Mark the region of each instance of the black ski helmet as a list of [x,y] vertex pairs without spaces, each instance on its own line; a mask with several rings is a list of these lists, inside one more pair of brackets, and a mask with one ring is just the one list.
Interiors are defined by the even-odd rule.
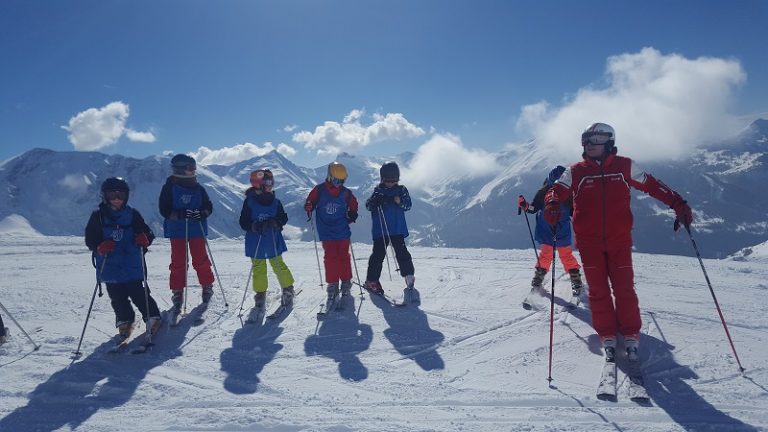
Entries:
[[386,179],[390,179],[394,180],[399,181],[400,171],[398,166],[396,162],[387,162],[381,166],[380,171],[380,175],[382,182]]
[[174,174],[179,175],[185,175],[187,170],[191,171],[196,169],[196,163],[195,159],[185,154],[176,154],[171,160],[171,166]]
[[119,177],[110,177],[105,180],[101,185],[101,198],[104,203],[108,203],[105,195],[107,191],[125,191],[126,197],[123,203],[127,204],[129,196],[130,191],[129,187],[127,183],[123,178]]

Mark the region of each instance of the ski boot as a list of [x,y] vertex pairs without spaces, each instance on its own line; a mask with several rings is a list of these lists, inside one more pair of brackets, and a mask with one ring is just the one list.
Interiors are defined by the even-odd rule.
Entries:
[[414,289],[415,278],[414,275],[406,275],[405,277],[406,287],[409,289]]
[[352,282],[349,280],[345,281],[342,281],[341,286],[341,293],[342,297],[346,297],[351,295],[351,292]]
[[334,302],[339,293],[339,287],[337,283],[329,283],[327,286],[327,304],[330,304]]
[[202,287],[202,302],[204,303],[208,303],[212,297],[214,292],[213,289],[213,285],[206,285]]
[[543,283],[544,277],[547,273],[547,270],[536,266],[534,276],[531,283],[531,287],[539,290],[543,290]]
[[379,281],[366,281],[365,284],[365,289],[374,294],[380,295],[384,294],[384,291]]
[[616,339],[612,337],[607,337],[602,339],[602,343],[605,354],[605,358],[606,362],[615,363],[616,343]]
[[624,336],[624,344],[627,354],[628,360],[631,362],[635,362],[639,361],[638,351],[639,345],[639,335]]
[[174,312],[178,314],[181,311],[184,297],[184,291],[182,290],[173,290],[172,293],[172,301]]
[[132,332],[133,326],[133,322],[127,321],[121,321],[117,323],[118,335],[120,339],[125,340],[129,338]]
[[266,292],[257,292],[254,296],[254,306],[249,313],[247,320],[247,322],[252,323],[260,323],[263,317],[265,310]]
[[282,289],[281,305],[285,307],[292,307],[293,303],[294,296],[295,296],[294,288],[292,285]]
[[571,283],[573,296],[576,297],[580,296],[583,288],[583,285],[579,269],[570,269],[569,272]]
[[162,320],[160,316],[153,316],[148,319],[147,325],[147,329],[148,329],[150,334],[154,335],[158,332],[162,324]]

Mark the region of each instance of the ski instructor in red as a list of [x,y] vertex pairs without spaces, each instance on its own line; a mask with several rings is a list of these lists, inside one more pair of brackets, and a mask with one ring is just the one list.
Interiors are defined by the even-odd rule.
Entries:
[[682,224],[688,227],[692,221],[691,208],[679,194],[651,175],[641,170],[631,159],[617,155],[615,129],[604,123],[593,123],[582,134],[583,160],[568,167],[546,195],[544,216],[549,225],[555,225],[560,219],[561,204],[573,196],[573,227],[588,285],[593,327],[600,338],[604,348],[614,351],[618,334],[623,335],[625,348],[631,361],[637,359],[641,322],[638,300],[634,287],[634,277],[632,263],[632,234],[633,216],[630,209],[631,187],[642,191],[669,206],[676,214],[675,228]]

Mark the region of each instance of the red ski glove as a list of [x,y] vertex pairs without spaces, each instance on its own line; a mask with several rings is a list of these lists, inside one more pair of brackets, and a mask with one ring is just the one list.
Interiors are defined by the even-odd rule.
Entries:
[[115,242],[112,240],[105,240],[98,245],[97,249],[97,253],[100,255],[105,255],[110,253],[114,251],[115,247]]
[[546,203],[543,212],[543,216],[547,223],[553,226],[557,224],[560,220],[561,214],[561,209],[559,201],[550,201]]
[[523,211],[528,212],[529,206],[528,202],[527,202],[523,196],[524,195],[519,195],[518,200],[518,215]]
[[135,243],[139,246],[145,248],[149,247],[150,243],[146,233],[140,233],[135,236]]

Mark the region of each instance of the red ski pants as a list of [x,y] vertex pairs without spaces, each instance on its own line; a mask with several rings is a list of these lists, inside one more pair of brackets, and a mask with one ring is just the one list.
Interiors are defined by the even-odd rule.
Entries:
[[324,257],[325,277],[327,283],[337,283],[340,281],[348,281],[352,279],[351,263],[349,251],[350,245],[350,239],[343,240],[325,240],[321,242],[324,250]]
[[599,248],[580,248],[580,253],[582,260],[584,273],[587,280],[593,327],[601,338],[614,337],[619,331],[623,336],[639,335],[641,327],[641,320],[638,300],[634,287],[631,246],[607,249]]
[[[573,269],[578,270],[580,266],[574,255],[570,246],[563,246],[561,247],[557,247],[557,253],[565,271],[568,272]],[[554,257],[552,245],[542,244],[537,265],[537,267],[550,270]]]
[[[211,268],[211,264],[206,249],[204,237],[188,238],[192,266],[196,272],[201,286],[213,285],[214,278]],[[187,272],[185,267],[186,253],[185,238],[178,239],[174,238],[170,239],[171,245],[171,256],[169,285],[171,290],[181,290],[188,285],[186,280]]]

